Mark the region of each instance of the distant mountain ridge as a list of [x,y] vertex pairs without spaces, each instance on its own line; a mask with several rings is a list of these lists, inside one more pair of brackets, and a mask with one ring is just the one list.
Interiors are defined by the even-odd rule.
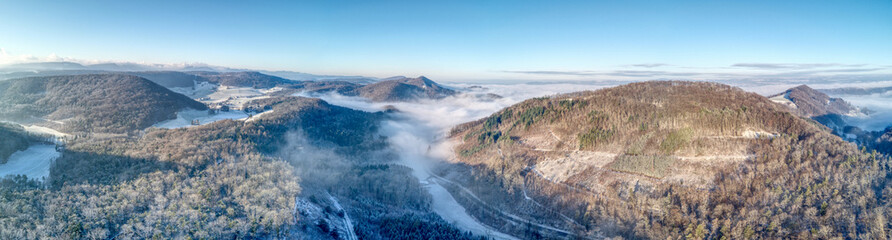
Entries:
[[371,77],[357,76],[319,75],[290,71],[269,71],[249,69],[242,69],[232,68],[202,64],[145,64],[126,62],[118,62],[91,64],[84,64],[72,62],[36,62],[34,63],[23,63],[4,65],[0,65],[0,80],[24,77],[58,75],[112,72],[143,72],[166,71],[191,72],[259,72],[264,74],[297,81],[346,81],[365,84],[377,81],[377,79]]
[[392,101],[409,101],[421,99],[439,99],[456,94],[456,91],[442,86],[424,76],[415,78],[397,77],[363,86],[355,90],[359,96],[367,98],[373,101],[381,102]]
[[281,85],[294,84],[294,81],[274,76],[264,74],[257,72],[192,72],[190,73],[204,78],[208,81],[214,83],[226,86],[248,87],[257,88],[270,88]]
[[860,95],[881,94],[886,93],[892,91],[892,87],[886,87],[864,88],[858,88],[848,87],[846,88],[819,89],[818,90],[827,94],[842,95]]
[[787,90],[783,92],[769,97],[773,101],[783,104],[791,108],[795,112],[805,117],[811,118],[831,114],[846,115],[850,116],[860,114],[860,110],[856,107],[852,105],[840,98],[831,98],[826,94],[811,88],[806,85],[801,85]]

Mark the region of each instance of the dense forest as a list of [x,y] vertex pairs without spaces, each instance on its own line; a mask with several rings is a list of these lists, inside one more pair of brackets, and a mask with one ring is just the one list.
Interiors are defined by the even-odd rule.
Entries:
[[67,132],[126,133],[136,130],[144,129],[158,122],[176,117],[176,112],[184,108],[207,109],[205,105],[169,90],[146,79],[130,75],[112,74],[92,74],[90,75],[78,75],[24,78],[4,81],[0,82],[0,119],[47,124],[57,124],[60,130]]
[[189,73],[200,77],[210,82],[226,86],[248,87],[259,88],[270,88],[282,85],[290,85],[294,83],[294,81],[274,76],[264,74],[257,72],[191,72]]
[[[464,175],[442,170],[443,174],[462,176],[477,196],[490,203],[503,202],[507,211],[530,206],[531,200],[545,207],[553,220],[565,215],[565,226],[579,236],[599,234],[632,238],[680,239],[822,238],[887,239],[890,228],[890,169],[892,163],[888,157],[874,151],[863,150],[833,135],[813,121],[801,118],[764,97],[721,84],[684,82],[645,82],[599,90],[527,100],[484,119],[456,127],[453,136],[464,143],[456,147],[459,158],[471,168]],[[549,164],[577,164],[569,176],[547,173]],[[483,210],[475,211],[477,216],[502,221]],[[514,232],[533,237],[541,233],[525,233],[515,228]]]
[[[200,126],[176,129],[148,129],[142,136],[111,138],[76,138],[68,141],[61,156],[51,168],[51,177],[45,184],[17,176],[0,179],[0,239],[136,239],[157,238],[164,239],[279,238],[336,237],[346,234],[355,234],[365,239],[396,239],[426,235],[434,239],[471,238],[470,234],[459,231],[432,213],[428,207],[429,198],[408,168],[391,164],[394,154],[386,151],[385,139],[377,134],[378,121],[384,117],[381,113],[369,113],[330,105],[318,99],[294,97],[274,97],[250,102],[252,106],[269,106],[272,111],[253,121],[224,120]],[[333,221],[351,216],[356,226],[352,233]],[[317,208],[330,217],[321,218],[302,214]],[[333,196],[338,196],[347,210],[334,210]],[[297,208],[300,201],[316,202],[310,207]]]

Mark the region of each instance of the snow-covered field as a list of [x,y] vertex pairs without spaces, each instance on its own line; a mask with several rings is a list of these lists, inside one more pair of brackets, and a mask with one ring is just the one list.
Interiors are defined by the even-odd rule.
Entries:
[[241,111],[218,112],[214,114],[210,114],[207,110],[199,110],[187,109],[189,110],[184,110],[177,113],[177,118],[175,119],[164,121],[153,125],[153,127],[164,128],[178,128],[194,126],[192,124],[192,120],[198,120],[200,125],[211,123],[217,121],[228,119],[245,119],[249,117],[245,112]]
[[55,145],[43,144],[32,146],[23,151],[20,151],[13,153],[5,164],[0,164],[0,177],[10,175],[25,175],[33,179],[46,179],[49,175],[50,167],[55,159],[59,157],[62,154],[56,150]]
[[209,95],[215,92],[217,85],[209,82],[194,82],[194,87],[174,87],[169,89],[173,91],[187,96],[191,98],[201,98]]
[[272,90],[257,89],[249,87],[241,87],[221,86],[217,87],[216,91],[206,96],[207,99],[201,101],[212,103],[223,103],[239,108],[244,104],[252,100],[267,98],[270,97],[264,94]]

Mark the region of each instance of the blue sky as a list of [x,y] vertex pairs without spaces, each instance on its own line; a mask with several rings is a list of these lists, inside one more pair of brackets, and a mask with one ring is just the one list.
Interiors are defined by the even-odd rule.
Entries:
[[203,63],[230,67],[383,77],[394,75],[423,75],[446,80],[479,79],[601,79],[637,77],[654,78],[701,78],[761,75],[777,76],[795,72],[826,74],[888,74],[892,64],[892,0],[872,1],[430,1],[290,1],[257,3],[242,1],[181,2],[177,1],[0,1],[0,46],[5,62],[63,59],[154,63]]

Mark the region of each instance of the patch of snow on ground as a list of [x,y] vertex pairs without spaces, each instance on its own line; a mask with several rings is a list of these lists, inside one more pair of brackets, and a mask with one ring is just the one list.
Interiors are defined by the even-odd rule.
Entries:
[[43,144],[38,145],[34,145],[23,151],[17,151],[11,155],[6,164],[0,164],[0,177],[11,175],[25,175],[30,178],[35,179],[46,179],[49,175],[50,167],[55,159],[62,155],[57,151],[55,145]]
[[250,116],[242,111],[237,111],[219,112],[212,114],[205,110],[201,110],[187,109],[189,110],[184,110],[177,113],[177,118],[175,119],[164,121],[153,125],[153,127],[164,128],[178,128],[194,126],[192,124],[192,120],[199,120],[199,126],[217,121],[228,119],[246,119]]
[[760,138],[772,138],[777,137],[777,134],[775,134],[760,130],[747,130],[743,132],[742,137],[747,138],[759,139]]
[[771,101],[782,104],[794,109],[798,108],[789,98],[788,93],[784,93],[786,94],[775,96],[768,99],[771,100]]
[[245,119],[243,119],[247,122],[251,122],[256,120],[263,115],[269,113],[273,112],[273,110],[269,110],[269,111],[262,112],[249,117]]
[[344,214],[344,220],[345,230],[347,234],[346,239],[349,240],[358,240],[358,238],[356,234],[355,235],[354,227],[350,218],[348,214],[344,210],[336,198],[329,194],[328,195],[329,199],[333,204],[337,211],[345,213]]
[[170,90],[187,96],[195,99],[205,97],[215,92],[217,85],[209,82],[194,82],[194,87],[176,87],[170,88]]
[[218,103],[224,103],[231,104],[237,107],[241,107],[245,103],[251,100],[264,98],[268,98],[264,94],[263,90],[248,87],[219,86],[221,87],[217,87],[216,91],[206,96],[208,98],[203,102]]
[[37,134],[42,135],[50,135],[55,137],[59,137],[59,138],[68,136],[70,134],[63,133],[51,128],[43,127],[34,125],[30,125],[28,126],[23,126],[26,131]]

